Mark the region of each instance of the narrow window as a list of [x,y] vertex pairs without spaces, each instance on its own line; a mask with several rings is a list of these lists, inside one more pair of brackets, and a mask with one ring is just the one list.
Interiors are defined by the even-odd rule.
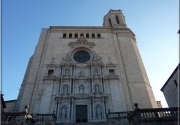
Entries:
[[178,87],[176,80],[174,80],[174,82],[177,88],[177,85]]
[[78,34],[76,32],[75,37],[76,38],[78,38]]
[[48,76],[53,76],[54,70],[48,70]]
[[115,75],[114,69],[109,69],[109,74],[111,75]]
[[99,39],[101,37],[99,33],[98,32],[97,36]]
[[116,16],[116,21],[118,25],[119,23],[119,19],[117,15]]
[[112,26],[111,20],[109,18],[109,25]]
[[86,38],[89,38],[89,34],[86,34]]
[[85,35],[81,33],[80,36],[84,36]]
[[92,34],[92,38],[95,38],[95,34]]
[[69,38],[72,38],[72,33],[70,33],[69,36]]
[[63,38],[66,38],[66,33],[64,33],[63,36]]

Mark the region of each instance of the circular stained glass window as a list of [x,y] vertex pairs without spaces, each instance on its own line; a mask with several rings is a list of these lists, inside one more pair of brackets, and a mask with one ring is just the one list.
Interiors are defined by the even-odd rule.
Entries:
[[88,52],[84,51],[79,51],[74,54],[74,59],[75,61],[80,63],[84,63],[90,60],[90,54]]

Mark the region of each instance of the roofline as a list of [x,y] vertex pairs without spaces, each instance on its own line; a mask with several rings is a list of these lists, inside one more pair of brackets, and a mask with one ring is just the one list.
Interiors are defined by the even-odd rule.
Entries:
[[9,102],[18,101],[16,100],[9,100],[5,101],[5,103]]
[[162,93],[164,88],[170,80],[172,77],[173,79],[173,76],[176,72],[179,68],[180,70],[180,68],[177,67],[180,67],[180,62],[178,65],[170,76],[161,89]]
[[102,18],[105,19],[105,17],[109,15],[111,11],[120,11],[122,14],[122,10],[118,9],[120,10],[114,10],[110,9],[108,13]]
[[80,29],[85,29],[89,28],[90,29],[94,28],[105,29],[111,29],[111,27],[95,26],[50,26],[50,29],[69,29],[73,28]]

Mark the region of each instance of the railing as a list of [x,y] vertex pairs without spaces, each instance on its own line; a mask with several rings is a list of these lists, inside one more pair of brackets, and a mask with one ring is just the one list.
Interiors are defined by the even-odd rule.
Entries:
[[[27,123],[31,123],[32,124],[32,121],[29,121],[26,122],[26,121],[25,116],[25,112],[15,112],[9,113],[11,112],[5,112],[7,113],[3,113],[1,117],[1,124],[4,125],[23,125],[25,122]],[[33,117],[34,123],[39,124],[41,124],[54,125],[56,121],[56,118],[55,114],[35,114],[37,115],[32,115]]]
[[3,125],[7,124],[14,125],[19,124],[23,124],[25,120],[25,112],[5,112],[7,113],[3,112],[1,116],[1,124]]
[[130,116],[131,112],[108,112],[107,117],[107,122],[109,122],[111,120],[115,121],[114,120],[121,122],[119,121],[128,120],[126,119]]
[[36,117],[35,118],[36,124],[43,124],[54,125],[56,123],[56,119],[57,119],[55,114],[36,114]]
[[162,123],[166,123],[168,122],[172,124],[176,123],[178,119],[178,108],[176,107],[174,108],[163,108],[147,109],[137,109],[130,115],[128,119],[130,123],[130,125],[142,125],[147,124],[147,121],[149,125],[151,123],[153,124],[161,122]]

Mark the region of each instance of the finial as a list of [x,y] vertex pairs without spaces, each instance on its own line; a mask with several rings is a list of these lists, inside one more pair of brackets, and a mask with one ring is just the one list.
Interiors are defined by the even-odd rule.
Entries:
[[135,110],[140,109],[138,107],[138,103],[134,103],[135,109]]

